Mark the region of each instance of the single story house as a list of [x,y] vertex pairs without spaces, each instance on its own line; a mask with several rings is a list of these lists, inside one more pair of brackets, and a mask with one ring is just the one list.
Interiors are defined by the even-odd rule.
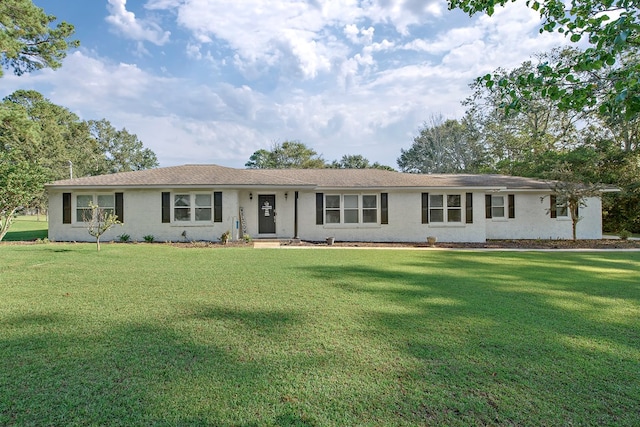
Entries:
[[[333,236],[337,241],[420,242],[433,235],[441,242],[482,242],[488,239],[572,239],[572,221],[566,206],[553,195],[550,183],[535,179],[500,175],[442,174],[412,174],[373,169],[238,169],[212,165],[185,165],[56,181],[47,185],[49,201],[49,239],[56,241],[92,241],[83,222],[83,215],[91,202],[116,213],[123,225],[114,227],[103,236],[103,240],[117,240],[119,235],[127,234],[136,242],[152,235],[155,241],[217,241],[223,233],[230,230],[232,239],[240,239],[247,235],[254,239],[264,238],[321,241]],[[600,239],[602,235],[601,198],[595,197],[587,199],[587,207],[580,208],[577,235],[579,239]]]

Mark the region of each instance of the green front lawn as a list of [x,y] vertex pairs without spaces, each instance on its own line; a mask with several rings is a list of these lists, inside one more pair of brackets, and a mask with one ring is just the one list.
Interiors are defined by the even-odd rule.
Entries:
[[221,248],[179,248],[161,244],[106,244],[98,254],[93,244],[0,245],[0,425],[75,425],[368,426],[585,425],[635,426],[640,425],[640,252],[541,253],[385,250],[332,250]]
[[3,239],[3,241],[34,241],[38,239],[43,239],[47,238],[48,232],[48,224],[46,216],[42,215],[43,216],[20,216],[16,217],[13,223],[10,227],[9,230]]

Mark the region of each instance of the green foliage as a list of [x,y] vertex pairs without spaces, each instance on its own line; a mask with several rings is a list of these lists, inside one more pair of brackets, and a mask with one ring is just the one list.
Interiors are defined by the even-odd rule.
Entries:
[[[489,74],[478,79],[489,88],[498,90],[504,98],[508,109],[517,109],[534,94],[552,100],[559,108],[578,111],[595,107],[600,113],[612,116],[619,115],[631,120],[640,113],[640,64],[638,60],[638,49],[640,45],[640,11],[636,0],[575,0],[568,2],[557,0],[534,1],[528,0],[526,5],[539,12],[543,20],[540,32],[558,32],[564,34],[574,43],[587,40],[588,46],[585,50],[574,50],[563,58],[562,62],[554,64],[541,63],[532,74],[511,79]],[[449,0],[449,7],[461,9],[471,15],[478,12],[494,13],[496,5],[505,6],[510,0]]]
[[89,208],[83,212],[83,218],[84,226],[86,227],[89,234],[96,239],[96,243],[97,251],[100,251],[100,240],[101,236],[115,225],[121,224],[117,216],[109,209],[102,209],[99,205],[89,202]]
[[144,241],[148,243],[153,243],[155,241],[155,237],[152,235],[147,235],[143,236]]
[[288,169],[292,168],[297,169],[324,168],[326,163],[315,151],[299,141],[286,141],[280,144],[274,144],[271,150],[260,149],[253,154],[245,165],[248,169]]
[[[468,107],[466,118],[478,132],[479,141],[488,154],[480,170],[484,172],[508,174],[541,178],[548,178],[551,172],[567,164],[573,174],[573,180],[589,184],[609,184],[621,189],[620,193],[603,195],[603,222],[605,230],[612,231],[623,228],[640,232],[640,116],[630,119],[620,114],[614,115],[603,114],[596,108],[580,110],[563,109],[554,101],[524,87],[518,89],[518,109],[509,109],[502,96],[501,89],[487,84],[492,79],[488,78],[472,83],[473,95],[462,103]],[[556,69],[573,55],[574,50],[559,49],[538,56],[539,63],[527,62],[512,70],[497,70],[491,75],[498,76],[501,82],[534,78],[540,63]]]
[[632,233],[625,229],[623,229],[618,232],[618,236],[619,236],[621,240],[628,240],[632,235]]
[[[74,26],[64,22],[59,23],[54,29],[49,26],[57,18],[46,14],[44,10],[34,5],[31,0],[1,0],[0,5],[0,62],[2,68],[11,69],[18,75],[44,68],[59,69],[68,49],[79,47],[79,40],[67,40],[74,34]],[[0,78],[3,73],[0,67]]]
[[7,152],[0,151],[0,241],[4,238],[12,223],[16,212],[20,209],[29,207],[34,199],[42,192],[43,185],[46,181],[46,176],[42,168],[38,164],[11,157]]
[[117,237],[120,242],[125,243],[130,241],[131,240],[131,236],[129,234],[125,233],[118,235]]
[[89,244],[58,244],[37,246],[0,246],[0,289],[2,384],[0,388],[0,425],[138,426],[142,425],[255,426],[562,426],[637,426],[640,409],[638,330],[640,326],[640,256],[635,252],[584,253],[357,250],[278,250],[179,248],[167,245],[109,245],[98,255]]
[[226,230],[220,237],[220,240],[222,244],[227,244],[227,243],[231,238],[231,232],[230,230]]
[[484,149],[478,142],[478,136],[474,128],[469,121],[446,120],[441,116],[432,116],[429,123],[425,123],[418,136],[414,138],[414,144],[407,150],[401,149],[401,154],[397,161],[400,170],[404,172],[417,173],[473,173],[479,171],[486,157]]
[[154,152],[147,148],[143,148],[143,144],[134,134],[130,134],[126,129],[117,130],[111,125],[109,121],[103,119],[98,121],[92,120],[88,122],[89,130],[93,138],[97,143],[99,150],[104,156],[103,163],[96,172],[101,173],[112,173],[132,171],[154,168],[158,166],[157,158]]
[[596,197],[600,197],[602,192],[603,186],[599,184],[590,184],[585,182],[568,164],[564,164],[549,173],[550,178],[554,180],[551,185],[553,193],[556,196],[559,203],[566,203],[572,222],[572,231],[573,241],[577,240],[577,236],[576,232],[577,224],[581,219],[579,215],[579,209],[587,206],[586,202],[588,198]]
[[327,165],[328,168],[341,169],[377,169],[388,170],[393,171],[394,169],[389,166],[383,165],[377,162],[372,163],[362,155],[344,155],[339,161],[335,160],[329,165]]

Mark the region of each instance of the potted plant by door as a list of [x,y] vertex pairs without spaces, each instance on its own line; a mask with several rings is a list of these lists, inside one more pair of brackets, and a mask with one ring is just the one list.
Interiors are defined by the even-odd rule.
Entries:
[[427,242],[430,246],[434,247],[437,241],[437,237],[435,236],[427,236]]

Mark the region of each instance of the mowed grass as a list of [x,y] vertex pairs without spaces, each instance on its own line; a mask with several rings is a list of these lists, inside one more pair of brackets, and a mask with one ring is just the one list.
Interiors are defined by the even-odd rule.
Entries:
[[640,252],[547,253],[384,250],[263,250],[244,248],[179,248],[161,244],[106,244],[98,254],[93,244],[0,245],[0,425],[110,426],[115,425],[304,426],[405,426],[547,425],[636,426],[640,424]]
[[38,239],[45,239],[48,235],[48,224],[46,216],[42,215],[38,217],[36,216],[24,216],[20,215],[14,219],[14,221],[2,241],[34,241]]

